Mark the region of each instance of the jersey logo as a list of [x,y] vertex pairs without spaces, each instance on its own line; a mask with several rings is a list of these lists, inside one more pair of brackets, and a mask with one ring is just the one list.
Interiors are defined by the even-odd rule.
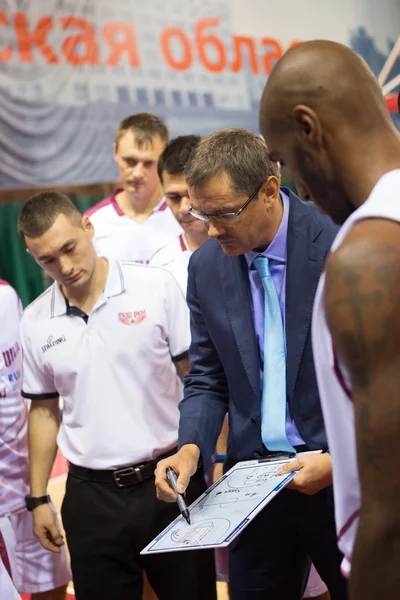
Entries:
[[49,336],[45,344],[41,346],[42,351],[44,354],[48,350],[57,345],[63,343],[67,341],[65,335],[61,335],[60,337],[56,338],[53,337],[55,336]]
[[146,309],[132,312],[119,312],[118,315],[119,321],[125,325],[138,324],[144,321],[147,316]]

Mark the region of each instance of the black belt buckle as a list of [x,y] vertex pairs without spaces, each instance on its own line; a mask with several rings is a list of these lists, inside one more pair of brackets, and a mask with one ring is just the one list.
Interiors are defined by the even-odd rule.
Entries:
[[113,471],[113,475],[115,483],[117,487],[122,488],[136,484],[142,482],[143,478],[140,466],[131,466],[127,467]]

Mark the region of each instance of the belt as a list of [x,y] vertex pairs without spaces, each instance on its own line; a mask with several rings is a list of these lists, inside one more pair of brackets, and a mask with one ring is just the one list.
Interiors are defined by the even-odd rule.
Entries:
[[97,470],[79,466],[71,463],[69,465],[69,470],[70,474],[78,478],[102,483],[108,483],[113,482],[118,488],[122,488],[138,484],[145,480],[154,477],[154,470],[159,460],[169,457],[177,452],[177,447],[168,452],[163,454],[152,460],[137,464],[123,467],[115,470]]

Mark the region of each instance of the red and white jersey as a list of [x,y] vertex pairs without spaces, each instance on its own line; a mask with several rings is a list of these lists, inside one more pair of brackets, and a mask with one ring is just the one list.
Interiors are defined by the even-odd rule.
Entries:
[[1,597],[7,600],[21,600],[21,597],[18,592],[14,585],[9,573],[6,568],[0,555],[0,587]]
[[29,478],[27,432],[27,424],[28,408],[27,401],[21,397],[21,367],[22,361],[19,331],[22,308],[21,303],[15,291],[7,282],[0,280],[0,474],[0,516],[7,514],[24,507],[24,496],[29,493]]
[[142,223],[137,222],[125,214],[116,201],[116,195],[123,190],[117,189],[114,194],[106,198],[85,212],[90,219],[95,229],[94,244],[98,254],[117,260],[132,260],[147,263],[157,251],[179,235],[183,231],[173,216],[163,197],[160,202],[153,210],[150,216]]
[[[351,397],[351,385],[349,375],[340,363],[334,349],[331,336],[325,319],[324,302],[325,273],[319,283],[314,306],[312,328],[313,351],[317,378],[330,452],[332,456],[336,524],[339,546],[344,555],[342,566],[343,573],[348,576],[351,569],[351,559],[358,526],[358,520],[361,503],[360,485],[357,464],[354,419],[354,409]],[[335,251],[342,243],[355,223],[368,218],[382,218],[400,222],[400,168],[387,173],[378,181],[366,202],[357,209],[347,220],[340,230],[330,250]]]
[[150,261],[150,265],[162,267],[168,270],[173,274],[186,298],[188,273],[188,265],[192,252],[189,248],[185,235],[182,233],[164,247],[157,251],[151,259]]

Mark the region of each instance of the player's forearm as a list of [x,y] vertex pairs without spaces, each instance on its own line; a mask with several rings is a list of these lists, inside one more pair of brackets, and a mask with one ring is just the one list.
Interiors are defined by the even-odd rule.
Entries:
[[42,401],[33,401],[29,416],[28,436],[29,440],[30,473],[31,489],[32,496],[42,496],[46,494],[47,486],[51,471],[55,458],[57,450],[57,444],[56,440],[60,422],[60,415],[57,398],[56,402],[52,400]]
[[400,520],[397,514],[393,514],[393,519],[384,516],[378,509],[375,516],[371,514],[361,514],[360,522],[352,562],[352,569],[350,585],[350,600],[392,600],[398,597],[400,580],[398,566],[400,562]]

